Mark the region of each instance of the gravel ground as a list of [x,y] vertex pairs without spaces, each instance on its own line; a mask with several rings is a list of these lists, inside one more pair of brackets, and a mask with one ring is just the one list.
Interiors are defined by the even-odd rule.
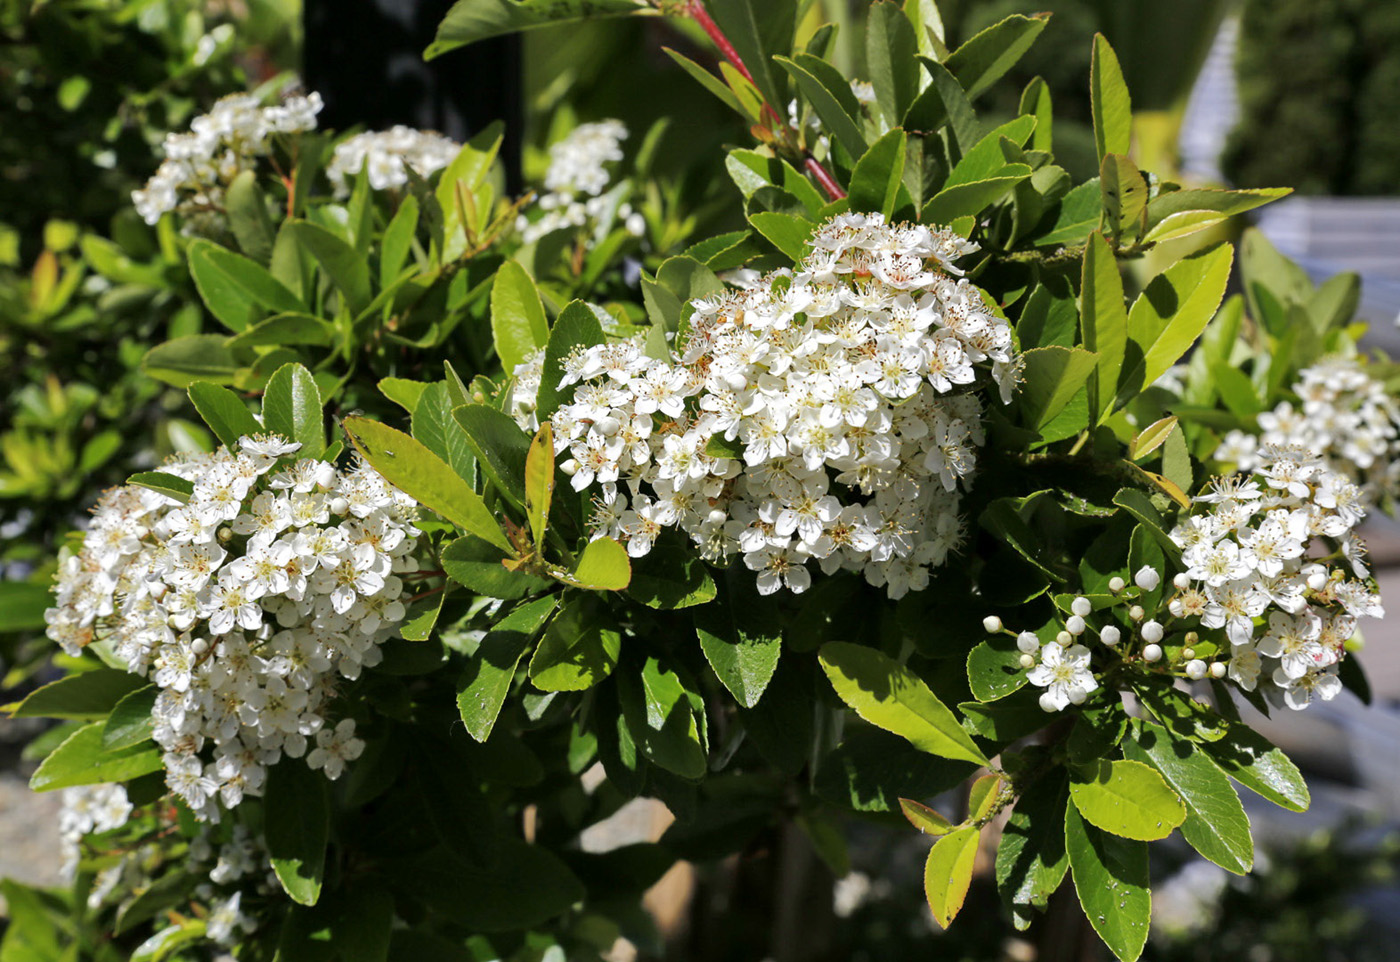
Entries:
[[[36,794],[29,790],[27,782],[34,766],[20,760],[19,754],[24,744],[37,733],[38,724],[0,718],[0,878],[9,878],[29,884],[53,885],[58,883],[59,851],[58,816],[60,805],[59,793]],[[4,900],[0,897],[0,916],[5,913]]]

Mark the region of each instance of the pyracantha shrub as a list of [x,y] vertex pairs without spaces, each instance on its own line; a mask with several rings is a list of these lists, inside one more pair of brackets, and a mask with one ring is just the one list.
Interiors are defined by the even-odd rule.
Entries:
[[263,788],[267,768],[288,754],[336,779],[362,749],[351,719],[328,723],[339,679],[353,679],[382,658],[379,649],[405,615],[403,576],[417,571],[415,503],[363,463],[345,472],[322,460],[291,458],[302,445],[268,435],[242,438],[238,451],[176,457],[162,466],[169,483],[189,485],[187,500],[134,484],[111,491],[98,503],[80,549],[61,559],[55,606],[46,613],[49,636],[73,656],[100,642],[133,673],[149,677],[157,687],[153,737],[162,749],[169,788],[202,819],[213,819]]
[[549,149],[550,162],[544,178],[544,192],[533,205],[540,213],[522,212],[515,223],[522,240],[529,245],[556,231],[575,230],[591,234],[604,222],[611,219],[610,211],[616,206],[615,216],[624,223],[629,233],[639,237],[645,230],[645,221],[629,204],[617,202],[609,188],[613,179],[608,166],[622,161],[624,156],[621,145],[629,136],[628,128],[617,119],[581,124]]
[[[796,271],[776,270],[744,288],[695,302],[676,349],[665,359],[651,356],[642,337],[588,347],[566,358],[560,388],[577,385],[572,401],[553,413],[553,436],[574,490],[596,492],[592,532],[624,541],[633,558],[647,554],[664,527],[677,527],[691,537],[703,557],[718,564],[740,553],[763,594],[810,587],[812,560],[826,573],[855,569],[894,598],[927,586],[929,570],[942,564],[965,538],[958,491],[969,486],[984,435],[977,392],[994,384],[1007,402],[1018,372],[1010,328],[953,263],[977,247],[950,230],[885,222],[881,215],[846,214],[820,225]],[[538,353],[518,369],[515,411],[521,427],[531,428],[543,357]]]
[[409,171],[424,179],[451,163],[461,149],[461,145],[436,132],[397,125],[386,131],[362,133],[349,138],[336,146],[326,172],[337,197],[345,198],[350,195],[354,177],[367,167],[370,187],[375,190],[386,190],[406,187],[409,182]]

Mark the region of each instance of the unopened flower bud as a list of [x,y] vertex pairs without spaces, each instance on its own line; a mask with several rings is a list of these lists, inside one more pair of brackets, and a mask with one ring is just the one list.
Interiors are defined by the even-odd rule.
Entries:
[[1040,696],[1039,701],[1040,707],[1047,712],[1055,712],[1059,710],[1054,700],[1048,691]]
[[1121,639],[1121,631],[1117,626],[1109,625],[1100,630],[1100,640],[1107,645],[1117,645]]
[[1023,631],[1017,637],[1017,647],[1023,653],[1029,655],[1033,655],[1040,650],[1040,642],[1036,635],[1028,631]]
[[1164,635],[1164,630],[1160,623],[1150,619],[1141,626],[1141,634],[1144,640],[1150,643],[1160,642]]
[[579,467],[579,463],[576,459],[570,458],[562,462],[559,466],[560,471],[567,476],[573,476],[577,471]]
[[208,640],[201,638],[196,638],[191,643],[190,647],[192,652],[197,656],[202,656],[208,651],[209,647]]
[[349,500],[343,497],[332,498],[329,507],[331,514],[339,516],[344,516],[349,511]]
[[986,632],[990,634],[999,632],[1004,628],[1001,620],[998,616],[990,615],[983,619],[983,626]]
[[1182,660],[1187,661],[1193,660],[1196,655],[1194,648],[1188,647],[1182,648],[1181,656]]
[[1143,659],[1148,662],[1158,662],[1163,656],[1163,650],[1158,644],[1148,644],[1143,648],[1142,655]]
[[1063,647],[1069,647],[1073,642],[1073,637],[1068,631],[1062,630],[1056,634],[1056,642]]
[[1070,690],[1070,699],[1073,704],[1078,705],[1083,704],[1087,697],[1087,692],[1081,688],[1075,687]]
[[1152,591],[1156,589],[1160,583],[1160,575],[1157,570],[1149,566],[1144,566],[1135,573],[1134,580],[1137,586],[1144,591]]
[[1177,574],[1173,579],[1173,583],[1176,588],[1180,590],[1184,590],[1190,587],[1191,579],[1186,573],[1182,572]]
[[1126,587],[1126,583],[1122,577],[1115,576],[1109,580],[1109,590],[1113,593],[1119,593]]
[[1071,613],[1082,618],[1090,615],[1093,609],[1092,604],[1088,598],[1081,596],[1074,599],[1071,605]]
[[1321,591],[1326,588],[1328,579],[1325,571],[1318,570],[1310,574],[1307,579],[1307,584],[1309,588],[1315,591]]
[[1185,669],[1188,678],[1195,680],[1201,680],[1206,676],[1208,669],[1206,664],[1203,660],[1197,659],[1193,659],[1186,664]]
[[233,531],[227,526],[221,526],[218,530],[216,536],[219,542],[225,544],[229,543],[233,537]]
[[1034,656],[1028,653],[1024,653],[1019,656],[1019,663],[1022,668],[1029,669],[1035,665],[1035,660]]
[[1086,629],[1086,623],[1083,617],[1076,614],[1066,620],[1065,629],[1070,635],[1077,636],[1083,633]]
[[1134,605],[1129,610],[1129,616],[1132,621],[1141,621],[1145,616],[1145,612],[1142,606],[1138,605]]
[[1210,665],[1209,673],[1212,677],[1217,679],[1224,678],[1227,673],[1227,665],[1223,662],[1215,662]]

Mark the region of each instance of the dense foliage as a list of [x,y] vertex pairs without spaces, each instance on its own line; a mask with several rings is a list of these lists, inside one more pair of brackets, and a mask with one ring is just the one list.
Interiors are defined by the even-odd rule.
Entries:
[[[1046,27],[1044,17],[1009,16],[951,48],[932,2],[870,5],[862,69],[848,77],[832,63],[835,35],[787,2],[461,2],[444,20],[433,56],[487,36],[589,14],[683,17],[716,44],[719,70],[667,51],[753,135],[722,158],[734,231],[707,235],[696,212],[720,190],[662,161],[669,133],[597,118],[555,129],[532,194],[506,195],[495,126],[459,146],[411,129],[349,136],[318,128],[316,96],[266,89],[221,100],[167,138],[124,249],[94,235],[84,250],[182,316],[139,357],[141,374],[187,394],[188,443],[111,490],[58,554],[56,593],[39,570],[7,627],[46,627],[64,675],[11,707],[16,716],[61,719],[35,743],[35,790],[62,790],[71,889],[56,894],[3,883],[13,920],[0,950],[6,959],[592,959],[624,938],[654,956],[662,941],[640,895],[681,859],[712,872],[799,834],[837,876],[849,868],[846,827],[854,817],[928,839],[923,894],[944,928],[965,905],[980,844],[993,845],[1000,908],[1017,931],[1042,926],[1053,893],[1073,889],[1090,926],[1121,960],[1142,955],[1151,911],[1149,843],[1174,834],[1228,873],[1250,872],[1255,850],[1237,784],[1293,812],[1308,807],[1308,789],[1293,762],[1240,719],[1238,702],[1285,713],[1366,683],[1351,653],[1357,620],[1381,613],[1355,527],[1369,507],[1391,507],[1399,421],[1390,366],[1358,358],[1354,277],[1316,287],[1253,232],[1239,244],[1243,294],[1225,298],[1236,250],[1213,229],[1287,191],[1194,189],[1140,170],[1130,158],[1133,108],[1113,46],[1096,36],[1087,75],[1095,176],[1078,178],[1056,162],[1055,109],[1045,82],[1030,80],[1005,118],[977,110]],[[677,819],[661,839],[601,851],[583,838],[637,795],[661,799]]]

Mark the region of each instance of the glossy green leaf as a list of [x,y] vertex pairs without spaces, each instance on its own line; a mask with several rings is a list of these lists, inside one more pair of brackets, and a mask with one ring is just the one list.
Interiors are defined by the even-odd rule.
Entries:
[[459,47],[492,37],[559,23],[648,12],[651,8],[642,0],[459,0],[449,10],[439,26],[433,42],[424,53],[424,59],[431,60]]
[[781,627],[773,618],[757,617],[735,610],[732,604],[722,603],[700,608],[695,615],[695,626],[702,651],[721,682],[746,709],[757,704],[772,678],[777,667],[781,648]]
[[[247,327],[249,317],[262,313],[258,310],[242,309],[243,325],[234,323],[240,312],[233,304],[236,297],[245,303],[272,312],[306,312],[306,305],[261,265],[248,258],[208,241],[198,240],[191,243],[189,254],[191,272],[206,302],[219,318],[234,329],[240,331]],[[217,299],[229,316],[217,309],[211,297]]]
[[1022,355],[1025,361],[1024,380],[1018,393],[1022,414],[1022,422],[1037,432],[1051,422],[1089,381],[1098,361],[1097,355],[1083,349],[1049,346],[1028,350]]
[[502,563],[509,558],[504,550],[473,535],[468,535],[448,543],[442,550],[440,557],[443,569],[450,579],[468,588],[474,593],[492,598],[513,599],[547,589],[551,582],[523,572],[510,570]]
[[948,68],[967,92],[969,99],[975,98],[1007,73],[1033,44],[1050,19],[1049,14],[1041,13],[1032,16],[1012,15],[981,31],[950,53],[946,61]]
[[1033,912],[1045,910],[1051,895],[1060,887],[1069,865],[1065,844],[1064,815],[1068,800],[1066,779],[1062,772],[1053,772],[1033,783],[1020,795],[1002,833],[995,860],[995,875],[998,889],[1017,929],[1025,929],[1033,919]]
[[187,503],[193,492],[193,482],[177,476],[162,472],[150,471],[152,472],[140,472],[129,477],[127,483],[155,491],[182,504]]
[[474,455],[484,475],[509,503],[518,508],[524,508],[526,495],[525,481],[530,439],[507,414],[486,404],[472,403],[453,409],[453,417],[464,433],[464,440]]
[[525,511],[530,525],[533,540],[536,545],[543,545],[555,483],[554,443],[551,423],[544,422],[531,443],[527,454],[524,476]]
[[153,710],[158,689],[153,685],[146,685],[123,696],[112,708],[104,722],[102,741],[104,750],[117,751],[141,744],[152,737],[154,725]]
[[922,55],[919,61],[928,73],[931,81],[911,106],[905,116],[903,126],[908,132],[931,134],[946,125],[950,128],[953,140],[963,154],[973,149],[981,137],[981,128],[964,89],[943,63]]
[[669,47],[662,47],[663,51],[695,80],[727,106],[742,116],[748,117],[749,114],[731,89],[701,65]]
[[1182,835],[1201,855],[1230,872],[1243,875],[1253,867],[1254,852],[1248,817],[1228,778],[1199,744],[1172,735],[1166,728],[1141,721],[1133,738],[1122,742],[1126,758],[1150,765],[1158,771],[1184,802],[1188,814],[1181,826]]
[[1097,159],[1101,163],[1108,154],[1127,155],[1131,146],[1132,126],[1132,113],[1130,97],[1117,57],[1107,39],[1101,34],[1094,34],[1090,79],[1091,107]]
[[930,850],[926,861],[924,877],[925,892],[929,907],[940,926],[946,929],[962,908],[970,885],[981,830],[972,825],[939,837]]
[[980,215],[986,208],[998,202],[1012,191],[1017,185],[1031,176],[1030,167],[1013,163],[1000,169],[1005,172],[999,176],[944,188],[924,205],[921,215],[921,221],[931,224],[948,224],[960,217]]
[[750,215],[749,220],[753,227],[784,254],[795,262],[800,260],[805,256],[808,241],[815,227],[814,223],[798,216],[777,212],[758,212]]
[[[967,150],[953,168],[944,184],[944,188],[981,181],[991,177],[1007,175],[1008,160],[1002,142],[1004,138],[1017,148],[1023,146],[1031,135],[1036,122],[1033,117],[1021,116],[994,129],[980,139],[971,149]],[[1025,164],[1015,164],[1017,169]],[[1028,167],[1025,172],[1028,177],[1030,172]]]
[[888,218],[893,214],[902,184],[907,137],[902,129],[896,127],[876,141],[858,160],[851,176],[849,194],[851,210],[881,212]]
[[575,385],[559,389],[558,385],[564,374],[563,361],[575,348],[593,346],[604,342],[604,334],[598,319],[590,308],[581,301],[575,300],[566,305],[557,318],[548,339],[541,385],[537,397],[537,415],[541,421],[551,417],[560,405],[571,401]]
[[410,194],[404,197],[385,230],[382,238],[380,258],[380,289],[388,288],[398,277],[411,252],[412,244],[418,226],[420,209],[417,198]]
[[685,547],[663,545],[656,546],[644,556],[633,560],[631,578],[627,590],[628,595],[653,608],[671,610],[706,604],[717,596],[717,588],[705,562]]
[[453,392],[446,381],[423,386],[412,411],[411,434],[451,467],[457,475],[469,481],[475,478],[477,459],[465,430],[453,413]]
[[1122,280],[1114,253],[1100,233],[1090,235],[1083,264],[1080,305],[1082,342],[1085,348],[1097,354],[1094,378],[1089,382],[1089,402],[1091,415],[1097,424],[1101,412],[1106,413],[1115,398],[1128,337],[1128,314],[1125,307]]
[[342,297],[351,314],[358,315],[371,301],[370,279],[367,263],[346,241],[322,227],[307,221],[289,221],[288,225],[298,243],[310,252]]
[[89,721],[106,716],[122,698],[145,686],[145,680],[140,676],[116,668],[99,668],[74,673],[39,687],[23,699],[10,713],[12,718],[40,717],[72,719]]
[[1076,890],[1086,916],[1100,937],[1121,962],[1135,962],[1141,955],[1148,935],[1151,906],[1147,843],[1123,838],[1101,831],[1083,819],[1074,804],[1065,807],[1065,845]]
[[241,437],[259,434],[263,429],[241,398],[227,388],[207,382],[195,382],[188,387],[188,394],[197,411],[221,443],[233,450]]
[[242,367],[228,346],[228,338],[210,333],[178,337],[155,346],[142,358],[142,368],[149,376],[178,388],[186,388],[197,381],[207,381],[219,384],[232,384]]
[[1037,246],[1048,246],[1058,244],[1073,246],[1085,242],[1100,225],[1102,217],[1102,194],[1097,177],[1074,188],[1060,200],[1055,219],[1045,234],[1033,240]]
[[690,690],[677,672],[665,666],[654,656],[647,658],[640,671],[622,673],[618,680],[619,698],[628,729],[644,755],[653,763],[668,771],[687,779],[700,779],[708,767],[702,726],[704,703],[700,695]]
[[895,2],[876,2],[871,5],[867,15],[865,41],[866,64],[877,101],[889,125],[893,127],[898,125],[919,92],[920,75],[916,55],[920,52],[913,24]]
[[516,260],[506,260],[497,271],[491,289],[491,325],[496,350],[505,371],[509,374],[530,355],[546,344],[549,338],[549,328],[539,293],[532,278]]
[[1135,165],[1126,156],[1110,153],[1103,158],[1100,168],[1100,186],[1103,197],[1105,226],[1114,238],[1135,236],[1148,199],[1147,183]]
[[820,662],[838,695],[866,721],[903,737],[920,750],[948,758],[987,764],[987,759],[949,710],[917,675],[876,649],[844,642],[829,642],[821,647]]
[[854,157],[864,156],[868,146],[858,122],[860,109],[847,80],[829,64],[812,55],[799,53],[793,57],[775,56],[774,60],[782,66],[796,83],[804,98],[812,105],[827,131]]
[[270,260],[275,239],[275,231],[268,213],[264,196],[257,185],[255,170],[245,169],[238,173],[229,184],[224,203],[230,229],[234,235],[242,252],[248,257],[260,265],[265,265]]
[[1186,817],[1185,805],[1160,774],[1147,765],[1130,761],[1101,760],[1071,772],[1070,793],[1075,805],[1086,820],[1101,829],[1123,837],[1146,841],[1166,838]]
[[266,431],[302,444],[298,457],[319,457],[326,448],[323,423],[322,400],[319,389],[311,373],[300,364],[287,364],[278,369],[269,380],[263,394],[263,423]]
[[1306,782],[1297,768],[1285,754],[1261,735],[1242,724],[1233,724],[1222,739],[1200,745],[1231,778],[1275,804],[1295,812],[1305,812],[1310,804],[1310,795]]
[[720,29],[732,45],[749,72],[764,101],[780,110],[788,103],[792,96],[782,72],[773,67],[774,55],[788,53],[794,49],[797,7],[797,0],[707,0],[706,6]]
[[631,565],[626,549],[618,542],[610,538],[598,538],[589,542],[579,556],[568,582],[574,586],[594,590],[622,591],[627,588],[631,579]]
[[977,700],[984,703],[996,701],[1018,690],[1028,683],[1025,670],[1020,663],[1020,652],[1012,637],[997,634],[977,644],[968,655],[967,668],[970,690]]
[[41,792],[82,785],[129,780],[162,769],[161,752],[153,745],[138,744],[124,749],[107,750],[103,744],[103,722],[95,721],[76,730],[63,741],[43,760],[30,778],[29,786],[32,791]]
[[[735,149],[726,154],[726,169],[747,200],[763,187],[775,187],[795,197],[811,215],[817,215],[828,203],[811,181],[785,160],[763,154],[755,150]],[[708,256],[701,256],[697,251],[705,246],[705,241],[688,249],[687,254],[704,263],[708,261]]]
[[559,596],[555,594],[523,604],[495,623],[482,639],[456,684],[457,704],[462,720],[473,739],[483,743],[489,738],[511,686],[518,664],[537,633],[556,606]]
[[1149,234],[1173,215],[1185,212],[1213,212],[1229,217],[1258,207],[1288,195],[1292,188],[1269,188],[1226,190],[1193,188],[1162,192],[1151,200],[1147,206]]
[[924,834],[936,837],[948,834],[954,827],[952,823],[940,813],[928,806],[910,799],[902,798],[899,801],[901,811],[910,824]]
[[264,835],[272,867],[284,891],[296,902],[303,905],[315,905],[320,897],[331,811],[327,781],[321,772],[314,771],[302,763],[289,759],[287,763],[269,767],[264,794]]
[[615,628],[601,617],[587,599],[581,598],[564,606],[550,623],[541,639],[529,666],[529,677],[536,687],[545,691],[577,691],[591,688],[612,673],[618,659],[621,647],[621,636]]
[[326,346],[334,342],[337,337],[336,329],[324,320],[302,313],[283,313],[253,324],[229,340],[229,347],[235,350],[257,347],[292,345]]
[[1036,77],[1027,85],[1022,94],[1018,112],[1023,115],[1033,116],[1037,121],[1030,145],[1031,149],[1048,152],[1052,151],[1053,111],[1051,94],[1049,87],[1041,77]]
[[403,433],[368,419],[355,417],[343,421],[344,429],[358,451],[385,479],[449,521],[505,551],[510,551],[510,544],[492,514],[478,494],[444,462],[421,443]]
[[1162,243],[1182,238],[1213,227],[1227,220],[1227,215],[1212,211],[1197,210],[1195,211],[1183,211],[1169,215],[1164,218],[1147,232],[1143,239],[1144,244]]
[[1128,456],[1131,460],[1139,461],[1144,459],[1162,445],[1178,426],[1178,419],[1174,416],[1168,416],[1153,422],[1136,435],[1129,445]]
[[410,415],[414,413],[429,385],[424,382],[401,378],[391,377],[381,378],[377,386],[385,397],[404,408]]

